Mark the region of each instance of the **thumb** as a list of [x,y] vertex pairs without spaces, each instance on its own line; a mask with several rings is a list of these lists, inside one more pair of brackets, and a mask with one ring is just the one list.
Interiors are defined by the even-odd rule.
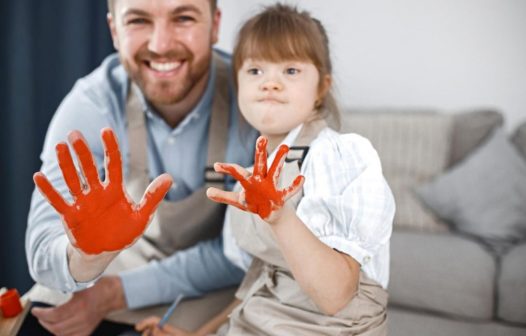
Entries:
[[285,202],[293,196],[298,192],[300,191],[303,185],[305,180],[304,176],[300,175],[294,179],[294,180],[290,186],[282,191],[283,193],[283,201]]
[[139,205],[139,214],[142,219],[149,219],[172,185],[173,181],[170,175],[165,173],[156,178],[148,187]]

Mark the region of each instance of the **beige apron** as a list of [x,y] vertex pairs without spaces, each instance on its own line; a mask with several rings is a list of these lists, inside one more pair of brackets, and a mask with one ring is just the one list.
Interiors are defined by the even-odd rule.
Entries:
[[[141,266],[152,260],[158,260],[166,257],[177,251],[191,246],[202,240],[216,237],[221,231],[225,207],[207,199],[205,192],[209,186],[224,188],[223,177],[208,170],[205,174],[206,181],[204,186],[182,200],[174,202],[163,200],[159,206],[153,219],[145,233],[134,245],[123,251],[119,255],[108,267],[104,274],[116,274],[121,271]],[[129,156],[129,173],[126,180],[126,188],[130,197],[138,203],[150,182],[147,157],[147,132],[145,122],[145,113],[136,93],[137,88],[130,85],[126,108],[128,124]],[[227,144],[230,107],[230,99],[228,93],[228,67],[215,53],[213,59],[216,68],[215,91],[210,119],[207,166],[211,167],[216,161],[224,161]],[[195,329],[222,310],[233,299],[234,289],[227,289],[209,294],[201,298],[185,300],[180,304],[170,320],[175,325],[188,329]],[[109,314],[108,319],[114,321],[133,324],[150,315],[162,316],[168,306],[158,306],[133,311],[125,310]],[[31,290],[31,297],[36,300],[59,305],[71,297],[37,285],[38,291]]]
[[[386,335],[386,316],[387,292],[378,284],[361,272],[358,290],[351,302],[339,312],[333,316],[324,315],[314,303],[302,290],[294,279],[280,251],[269,225],[255,215],[233,208],[229,212],[229,218],[235,239],[240,247],[255,257],[236,296],[243,301],[231,314],[228,335],[357,335],[375,336]],[[305,148],[326,125],[324,121],[318,120],[305,124],[293,147]],[[300,174],[300,164],[293,162],[285,165],[280,176],[279,186],[282,188],[290,185],[296,176]],[[299,193],[288,201],[296,208],[303,194]],[[287,161],[298,154],[290,151]]]
[[[218,236],[221,231],[225,207],[215,202],[210,201],[206,196],[206,189],[212,186],[220,188],[225,188],[222,176],[216,175],[217,180],[209,179],[205,181],[205,185],[182,200],[174,202],[163,200],[159,206],[152,221],[143,235],[134,245],[120,253],[107,270],[112,273],[142,265],[149,261],[162,259],[177,251],[194,245],[200,241]],[[143,108],[135,92],[138,88],[133,87],[129,94],[126,108],[128,124],[129,154],[129,171],[126,183],[126,189],[135,202],[139,202],[150,181],[148,168],[147,145],[147,133]],[[216,68],[216,95],[214,96],[209,130],[207,167],[212,167],[215,162],[223,162],[225,158],[228,136],[229,99],[228,95],[227,68],[225,63],[218,57],[214,57]]]

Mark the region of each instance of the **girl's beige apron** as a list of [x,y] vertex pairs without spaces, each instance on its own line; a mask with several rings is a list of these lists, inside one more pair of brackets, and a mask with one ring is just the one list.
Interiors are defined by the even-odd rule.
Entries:
[[[255,257],[236,296],[243,301],[231,314],[227,335],[277,335],[281,336],[292,335],[358,335],[375,336],[386,335],[386,314],[387,292],[378,284],[361,272],[358,290],[351,302],[335,316],[325,316],[302,290],[294,279],[280,251],[269,225],[255,215],[231,207],[228,213],[234,236],[240,247]],[[303,155],[292,149],[308,146],[317,135],[326,125],[323,120],[317,120],[304,125],[288,156],[280,177],[279,186],[283,188],[290,185],[294,178],[300,174],[300,166]],[[299,193],[288,201],[292,206],[297,207],[303,194]],[[226,331],[224,326],[219,333]]]
[[[217,236],[221,230],[225,207],[207,199],[205,192],[208,187],[213,186],[220,188],[224,187],[222,176],[215,175],[212,171],[203,172],[206,181],[204,186],[182,200],[174,202],[163,200],[159,206],[153,219],[145,233],[134,245],[120,253],[118,257],[109,265],[106,274],[115,274],[120,271],[141,266],[152,260],[158,260],[166,257],[177,251],[191,246],[202,240]],[[126,189],[135,202],[139,202],[150,181],[147,152],[147,132],[145,122],[145,111],[135,92],[138,88],[130,86],[126,108],[128,124],[129,158],[129,170],[126,182]],[[228,90],[228,70],[226,64],[215,53],[213,59],[216,68],[215,91],[210,119],[208,147],[207,166],[211,167],[213,163],[225,161],[225,156],[228,138],[228,129],[230,105]],[[223,309],[233,298],[234,288],[208,294],[202,298],[182,301],[169,322],[184,328],[192,329],[199,326]],[[111,314],[108,319],[119,322],[134,323],[151,314],[162,316],[166,310],[166,306],[130,311],[126,310]],[[61,294],[39,286],[41,290],[32,289],[30,296],[36,300],[58,304],[68,299]]]

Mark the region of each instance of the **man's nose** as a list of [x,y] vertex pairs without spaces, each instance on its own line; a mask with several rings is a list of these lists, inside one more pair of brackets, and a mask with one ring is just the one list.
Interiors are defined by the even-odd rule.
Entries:
[[164,23],[155,24],[152,32],[150,38],[148,46],[149,50],[157,54],[162,55],[173,49],[174,39],[175,41],[175,35],[173,31],[171,31],[169,25]]

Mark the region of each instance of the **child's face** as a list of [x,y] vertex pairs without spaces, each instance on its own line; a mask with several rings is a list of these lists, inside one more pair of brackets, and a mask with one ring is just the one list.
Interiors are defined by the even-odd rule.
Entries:
[[270,137],[283,136],[296,127],[315,115],[315,103],[319,96],[319,73],[317,69],[312,63],[299,61],[289,61],[277,63],[266,61],[247,59],[237,73],[238,79],[238,99],[241,112],[248,122],[262,134]]

